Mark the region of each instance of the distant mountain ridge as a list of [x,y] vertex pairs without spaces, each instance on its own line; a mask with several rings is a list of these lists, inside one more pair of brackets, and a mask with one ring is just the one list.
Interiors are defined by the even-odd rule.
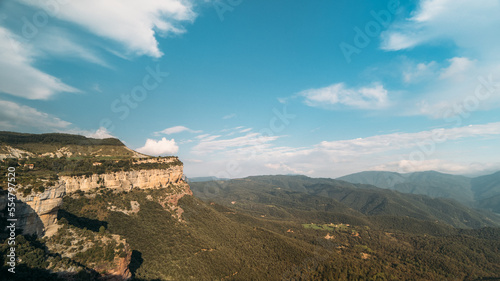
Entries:
[[481,208],[488,209],[500,214],[500,171],[493,174],[477,177],[472,179],[471,184],[471,188],[474,193],[477,206]]
[[[426,280],[486,280],[500,275],[500,218],[489,212],[473,210],[452,200],[402,193],[365,184],[355,184],[340,180],[324,178],[315,179],[304,176],[258,176],[232,180],[208,178],[206,182],[191,182],[194,191],[203,201],[194,196],[185,180],[182,162],[176,157],[144,157],[128,149],[117,139],[100,140],[61,134],[30,135],[31,139],[21,134],[1,133],[0,153],[9,156],[0,161],[0,170],[16,167],[17,194],[16,217],[25,234],[44,234],[43,238],[34,235],[16,236],[19,258],[13,280],[134,280]],[[11,249],[7,232],[0,232],[0,276],[7,276],[6,258]],[[0,211],[8,205],[7,177],[0,175]],[[486,196],[497,188],[492,177],[480,179],[481,193]],[[8,226],[7,211],[0,213],[0,228]]]
[[220,178],[212,176],[208,176],[206,177],[189,177],[187,178],[187,182],[197,182],[214,181],[221,181],[230,180],[226,178]]
[[[491,213],[471,209],[455,201],[447,199],[433,198],[424,195],[408,194],[379,188],[372,185],[354,184],[344,181],[325,178],[311,178],[304,176],[255,176],[221,182],[204,182],[190,183],[194,195],[202,199],[211,199],[223,204],[234,202],[240,206],[245,206],[251,210],[259,210],[273,213],[280,212],[284,219],[298,212],[306,212],[300,216],[308,219],[307,210],[313,209],[340,214],[358,217],[370,216],[370,222],[383,216],[398,217],[406,217],[433,222],[439,221],[452,226],[464,228],[470,227],[475,228],[486,226],[497,226],[500,222],[500,218]],[[278,203],[286,208],[280,210],[267,207]]]
[[367,171],[356,173],[338,178],[340,180],[358,184],[368,184],[387,189],[396,190],[405,193],[426,195],[435,198],[447,198],[456,200],[467,205],[491,210],[500,214],[500,172],[489,175],[473,178],[457,175],[446,174],[434,171],[419,172],[402,174],[394,172],[378,171]]

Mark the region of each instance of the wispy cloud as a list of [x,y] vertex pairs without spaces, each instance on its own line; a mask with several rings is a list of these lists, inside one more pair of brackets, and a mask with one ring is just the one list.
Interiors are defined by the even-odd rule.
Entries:
[[500,18],[497,16],[500,11],[500,3],[496,0],[480,0],[476,1],[460,0],[421,0],[418,9],[407,19],[391,26],[388,31],[382,34],[382,49],[389,50],[400,50],[410,48],[437,40],[443,41],[447,39],[452,41],[461,48],[474,49],[484,54],[493,55],[500,40],[498,37],[492,36],[500,27]]
[[[457,56],[448,58],[441,61],[419,62],[416,67],[404,71],[403,75],[405,82],[418,82],[425,86],[412,92],[413,98],[406,104],[405,112],[410,114],[425,115],[435,118],[444,118],[451,113],[455,115],[461,112],[455,108],[464,107],[464,102],[472,100],[477,103],[472,110],[488,110],[500,107],[500,87],[493,85],[500,80],[500,70],[496,47],[500,42],[498,37],[492,36],[500,27],[500,18],[493,15],[500,13],[500,2],[496,0],[467,1],[463,0],[454,1],[446,0],[421,0],[417,10],[408,18],[394,24],[382,36],[381,49],[393,51],[422,46],[438,46],[444,42],[448,46],[454,44],[455,53],[469,54],[469,57]],[[488,77],[493,77],[492,85],[482,85],[490,89],[490,97],[486,100],[478,100],[475,95],[478,87],[485,83],[479,81],[478,76],[488,81]]]
[[245,128],[247,129],[243,129],[238,132],[240,133],[244,133],[248,132],[252,130],[252,128]]
[[353,156],[365,154],[370,154],[407,148],[412,148],[417,147],[423,143],[433,141],[439,143],[452,140],[456,140],[469,137],[481,137],[494,135],[495,136],[500,135],[500,122],[481,125],[473,125],[461,127],[445,129],[444,128],[414,133],[397,133],[346,140],[332,141],[324,141],[317,145],[317,149],[334,153],[341,155]]
[[419,82],[423,79],[427,79],[435,75],[436,69],[438,66],[434,60],[430,62],[423,62],[415,64],[413,63],[406,63],[407,65],[403,71],[403,78],[404,82],[409,83]]
[[500,162],[494,163],[464,163],[453,161],[449,161],[437,159],[431,159],[429,160],[418,161],[402,160],[383,164],[374,166],[369,169],[375,171],[396,171],[405,173],[410,172],[428,171],[432,170],[446,173],[464,175],[475,175],[498,171],[500,168]]
[[215,139],[221,136],[208,137],[203,139],[196,145],[192,149],[192,153],[197,154],[205,154],[210,153],[216,151],[223,151],[232,148],[237,148],[258,146],[275,140],[279,137],[277,136],[263,136],[257,133],[251,133],[244,136],[226,139]]
[[412,96],[406,99],[406,104],[401,104],[400,109],[404,114],[415,115],[424,115],[434,118],[449,118],[460,114],[467,115],[471,114],[471,111],[482,110],[489,110],[495,108],[500,107],[500,67],[489,61],[483,62],[465,57],[454,57],[441,62],[419,63],[423,66],[419,70],[415,70],[418,66],[409,67],[404,76],[405,81],[413,83],[417,82],[422,86],[412,91]]
[[[186,29],[181,25],[186,22],[193,22],[197,15],[193,10],[191,2],[186,0],[165,0],[161,1],[151,0],[140,1],[128,0],[109,0],[105,1],[95,0],[85,1],[66,1],[58,6],[58,11],[53,15],[62,20],[76,24],[101,37],[112,40],[122,45],[127,52],[139,55],[146,55],[159,58],[163,55],[158,46],[156,35],[164,36],[183,33]],[[34,0],[21,0],[26,4],[38,8],[45,9],[45,2]]]
[[408,83],[421,82],[437,82],[442,79],[449,79],[461,81],[467,78],[467,77],[475,67],[476,61],[466,57],[454,57],[439,63],[435,61],[417,63],[406,60],[403,63],[403,80]]
[[96,83],[92,86],[92,90],[96,91],[97,92],[101,93],[103,92],[98,83]]
[[0,78],[2,82],[0,84],[0,91],[12,95],[29,99],[39,99],[43,100],[48,99],[60,92],[78,92],[80,91],[62,82],[57,78],[47,74],[35,68],[33,65],[35,53],[30,47],[25,44],[21,44],[20,40],[13,34],[5,28],[0,27]]
[[[433,118],[443,118],[443,114],[453,108],[463,107],[464,101],[474,99],[474,92],[481,82],[476,78],[493,76],[495,80],[499,80],[500,74],[498,51],[497,47],[500,43],[500,37],[494,36],[500,28],[500,0],[480,0],[476,1],[460,0],[420,0],[415,11],[409,17],[397,21],[381,34],[381,49],[388,51],[408,50],[408,55],[418,51],[420,46],[435,47],[446,47],[451,55],[435,62],[419,62],[415,69],[402,72],[406,82],[418,82],[422,85],[420,89],[412,91],[413,99],[404,105],[404,111],[411,114],[429,116]],[[500,97],[498,90],[485,101],[481,101],[473,110],[488,110],[500,107]],[[457,53],[468,55],[456,56]]]
[[237,115],[235,113],[231,113],[233,114],[226,115],[221,118],[225,120],[226,120],[235,118]]
[[343,83],[338,83],[322,88],[305,90],[299,93],[298,96],[304,97],[304,103],[309,106],[315,107],[330,108],[328,109],[337,108],[334,106],[344,106],[349,108],[362,109],[383,109],[388,107],[389,105],[388,91],[380,84],[376,84],[372,86],[357,88],[349,88]]
[[158,135],[163,134],[167,135],[181,133],[181,132],[200,133],[203,131],[199,130],[193,130],[184,126],[173,126],[175,127],[170,127],[158,132],[155,132],[154,135]]
[[306,171],[298,169],[291,167],[286,164],[282,163],[269,163],[264,165],[265,167],[270,169],[275,173],[288,173],[306,175],[310,174],[314,171]]
[[[212,175],[216,175],[228,177],[241,177],[246,175],[299,173],[314,176],[335,177],[364,170],[415,171],[435,169],[439,171],[458,173],[465,172],[467,167],[478,171],[483,167],[500,167],[494,163],[486,161],[481,162],[482,157],[481,153],[475,153],[476,157],[470,157],[466,163],[460,163],[462,150],[453,147],[458,142],[469,141],[475,143],[483,139],[492,138],[496,139],[500,138],[500,122],[452,128],[441,128],[410,133],[395,133],[369,136],[363,138],[329,141],[323,141],[307,147],[297,147],[277,146],[275,141],[280,137],[275,136],[259,140],[257,134],[251,134],[241,137],[208,141],[202,141],[192,149],[192,153],[198,155],[202,158],[207,157],[202,165],[193,164],[189,169],[207,171],[207,162]],[[425,151],[425,159],[414,159],[410,157],[415,151],[420,152]],[[210,157],[212,152],[217,152],[217,158]],[[442,158],[444,151],[450,154]]]
[[455,78],[459,79],[462,78],[463,74],[464,74],[473,67],[474,63],[475,62],[469,59],[470,58],[462,57],[455,57],[448,60],[450,64],[447,68],[443,69],[443,70],[440,76],[441,79],[451,78]]
[[211,135],[209,134],[201,134],[203,135],[199,135],[194,138],[198,139],[202,139],[207,137]]
[[31,43],[36,47],[37,51],[42,52],[44,56],[71,58],[78,58],[84,61],[100,65],[108,68],[112,68],[105,60],[98,55],[96,51],[86,46],[87,44],[69,32],[61,28],[55,27],[46,27]]
[[29,131],[48,132],[66,130],[71,124],[71,123],[60,119],[56,117],[38,110],[34,108],[8,101],[0,100],[0,109],[1,107],[0,116],[0,128],[3,130]]

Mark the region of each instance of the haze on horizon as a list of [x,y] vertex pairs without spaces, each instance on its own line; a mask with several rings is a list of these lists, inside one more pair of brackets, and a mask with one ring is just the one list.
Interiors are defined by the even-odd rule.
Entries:
[[500,58],[498,54],[500,21],[500,0],[459,1],[443,0],[396,1],[322,1],[306,4],[302,1],[211,1],[180,0],[152,1],[47,1],[20,0],[0,2],[0,130],[34,133],[57,132],[80,134],[92,137],[117,137],[129,147],[149,155],[178,155],[184,163],[187,177],[210,176],[233,178],[264,174],[302,174],[313,177],[337,177],[365,170],[381,170],[405,172],[434,170],[454,174],[477,175],[500,170],[500,118]]

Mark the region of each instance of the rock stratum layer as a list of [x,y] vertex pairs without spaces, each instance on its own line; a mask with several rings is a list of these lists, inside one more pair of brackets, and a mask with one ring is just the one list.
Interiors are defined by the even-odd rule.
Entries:
[[22,202],[16,206],[16,215],[18,218],[18,227],[22,229],[22,234],[36,234],[40,236],[44,234],[48,234],[50,235],[58,229],[56,224],[58,211],[63,202],[63,198],[66,193],[65,183],[61,183],[56,186],[47,189],[42,193],[25,197],[17,197]]
[[80,190],[86,192],[104,186],[107,188],[122,191],[127,191],[134,188],[145,189],[157,188],[164,187],[170,184],[177,184],[183,182],[183,166],[177,166],[167,169],[136,170],[102,174],[94,174],[90,176],[61,176],[59,181],[66,185],[66,193],[72,193]]
[[[63,198],[66,194],[70,195],[80,191],[89,193],[99,188],[111,189],[115,191],[129,191],[133,189],[152,189],[173,186],[179,187],[174,190],[169,201],[169,209],[174,210],[178,200],[185,195],[192,195],[190,188],[184,180],[183,169],[183,165],[179,165],[166,169],[137,170],[117,172],[104,174],[94,174],[87,176],[61,176],[55,186],[47,188],[44,192],[24,197],[17,196],[20,201],[16,210],[16,215],[18,218],[18,227],[22,229],[22,234],[36,234],[40,236],[53,234],[57,229],[56,221],[58,211],[63,202]],[[174,216],[180,219],[182,211],[177,209]]]

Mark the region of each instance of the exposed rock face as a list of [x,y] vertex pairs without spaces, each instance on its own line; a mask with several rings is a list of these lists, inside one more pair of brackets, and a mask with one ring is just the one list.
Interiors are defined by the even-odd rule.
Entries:
[[[139,212],[140,210],[140,206],[139,202],[135,201],[130,201],[131,209],[132,210],[122,209],[117,207],[113,205],[107,207],[107,209],[116,212],[121,212],[127,215],[135,214]],[[110,204],[112,203],[107,203]]]
[[42,193],[25,197],[17,197],[22,203],[16,205],[16,215],[18,218],[18,226],[23,229],[23,234],[32,234],[36,233],[40,236],[44,234],[51,234],[57,229],[57,225],[55,223],[57,219],[57,213],[63,202],[63,197],[66,192],[65,183],[49,188],[48,188]]
[[183,196],[187,194],[192,195],[190,188],[184,181],[183,170],[183,166],[180,165],[165,169],[138,170],[105,174],[94,174],[90,176],[81,176],[77,177],[61,176],[56,186],[47,188],[45,192],[25,197],[17,197],[22,203],[18,204],[16,210],[16,214],[19,219],[18,226],[23,229],[23,234],[51,235],[57,231],[57,213],[63,202],[63,196],[80,190],[86,192],[90,192],[101,186],[119,191],[127,191],[133,188],[146,189],[165,187],[171,184],[178,187],[168,198],[163,198],[162,205],[174,213],[174,216],[180,219],[183,210],[177,207],[177,201]]
[[180,207],[178,206],[178,202],[183,196],[188,195],[192,196],[193,194],[188,184],[187,183],[183,183],[176,186],[176,191],[167,196],[163,198],[157,198],[159,202],[165,210],[171,211],[173,217],[182,222],[182,213],[185,211]]
[[182,182],[183,174],[183,167],[180,165],[165,169],[138,170],[97,175],[99,174],[94,174],[90,176],[81,176],[77,177],[63,176],[60,177],[60,182],[66,184],[66,193],[72,193],[80,190],[86,192],[99,187],[102,185],[107,188],[124,191],[130,190],[133,188],[146,189],[164,187],[170,184],[177,184]]
[[111,270],[104,276],[98,279],[101,279],[99,280],[113,281],[117,281],[130,280],[132,276],[131,271],[130,273],[129,267],[131,260],[132,252],[130,251],[127,255],[127,256],[122,258],[118,257],[115,257],[114,261],[115,267]]
[[2,160],[8,158],[18,158],[33,157],[34,155],[33,153],[23,150],[11,147],[12,146],[4,145],[6,146],[2,146],[0,150],[0,160]]

